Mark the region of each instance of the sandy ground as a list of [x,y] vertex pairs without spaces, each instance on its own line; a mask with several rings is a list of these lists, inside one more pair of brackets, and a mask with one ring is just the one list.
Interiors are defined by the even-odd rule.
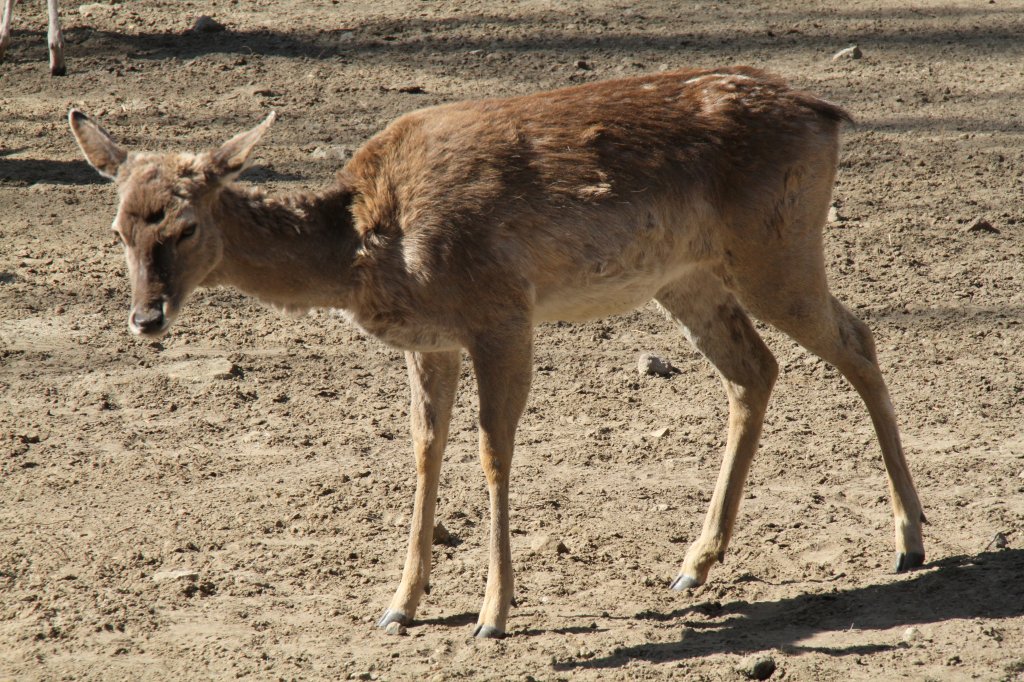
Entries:
[[[655,679],[734,680],[745,656],[767,654],[778,665],[773,680],[1024,679],[1024,108],[1024,6],[1018,1],[752,3],[336,0],[141,0],[111,4],[63,3],[69,76],[47,76],[43,3],[19,5],[14,40],[0,75],[0,679]],[[250,127],[273,108],[281,116],[245,179],[282,190],[321,185],[366,138],[404,110],[470,97],[507,95],[668,68],[736,63],[761,65],[849,108],[860,123],[845,132],[834,219],[825,229],[832,289],[873,328],[927,516],[925,569],[894,576],[891,515],[879,453],[864,406],[836,372],[769,328],[763,332],[782,369],[727,561],[692,595],[666,589],[701,523],[724,445],[726,400],[713,370],[653,307],[595,323],[546,325],[537,331],[536,380],[518,440],[512,498],[517,601],[503,642],[470,638],[486,571],[486,491],[476,456],[475,389],[466,368],[443,475],[439,516],[454,538],[435,548],[433,586],[407,636],[388,636],[372,627],[398,583],[414,486],[403,357],[327,314],[286,319],[230,290],[201,291],[162,344],[137,340],[126,331],[128,291],[123,258],[109,233],[116,192],[83,163],[64,122],[70,105],[97,115],[125,145],[142,148],[206,148]],[[683,371],[669,379],[637,376],[637,353],[661,353]],[[226,25],[226,32],[194,35],[187,30],[201,12]],[[562,542],[569,552],[530,549],[542,534]],[[856,43],[864,58],[832,61],[833,52]]]

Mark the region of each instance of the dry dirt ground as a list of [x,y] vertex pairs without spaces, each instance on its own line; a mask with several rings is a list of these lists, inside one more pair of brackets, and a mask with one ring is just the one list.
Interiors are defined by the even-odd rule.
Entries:
[[[0,679],[741,679],[736,665],[755,652],[775,658],[774,680],[1024,679],[1024,96],[1024,8],[1018,1],[777,3],[572,1],[141,0],[111,4],[63,3],[69,76],[47,76],[43,2],[19,4],[13,43],[0,72]],[[891,515],[879,453],[863,404],[836,372],[772,330],[763,332],[783,368],[730,551],[707,585],[688,595],[666,589],[701,523],[725,441],[725,394],[710,367],[653,307],[591,324],[544,325],[537,333],[535,384],[518,440],[512,498],[517,601],[503,642],[470,638],[485,578],[486,489],[476,458],[475,388],[466,368],[442,480],[439,517],[454,537],[434,550],[433,590],[406,636],[389,636],[373,628],[398,581],[414,487],[403,357],[325,313],[289,320],[230,290],[200,292],[163,343],[140,341],[126,331],[128,292],[122,255],[109,233],[116,191],[82,162],[64,119],[71,105],[95,114],[127,146],[200,149],[220,142],[276,109],[280,117],[245,180],[284,190],[324,183],[362,141],[404,110],[470,97],[508,95],[668,68],[736,63],[761,65],[851,109],[859,124],[845,131],[835,218],[825,229],[833,290],[873,328],[927,516],[927,566],[895,576]],[[637,376],[636,357],[643,350],[662,354],[683,371],[668,379]],[[187,31],[199,14],[209,14],[228,30],[205,35]],[[562,542],[568,551],[530,550],[543,534]],[[856,42],[864,58],[832,61],[833,52]]]

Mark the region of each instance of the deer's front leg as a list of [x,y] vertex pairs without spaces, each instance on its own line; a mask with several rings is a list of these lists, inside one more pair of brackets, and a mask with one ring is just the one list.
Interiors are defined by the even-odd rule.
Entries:
[[525,405],[531,381],[532,329],[526,324],[511,330],[503,329],[492,337],[483,339],[470,350],[479,387],[480,418],[480,459],[487,481],[490,503],[489,567],[485,595],[474,634],[479,637],[499,638],[504,636],[508,614],[513,599],[514,585],[511,558],[509,510],[509,479],[516,427]]
[[4,0],[3,7],[3,14],[0,18],[0,59],[2,59],[5,53],[10,41],[12,25],[14,0]]
[[428,585],[431,566],[431,552],[438,483],[454,397],[459,377],[460,351],[406,354],[411,390],[411,428],[417,466],[417,483],[407,556],[400,585],[388,609],[377,624],[382,628],[393,622],[408,624],[414,616],[419,602]]
[[65,45],[59,21],[58,0],[48,0],[48,12],[49,18],[48,37],[48,41],[50,60],[50,71],[52,76],[62,76],[66,74],[66,69],[64,57],[64,49]]

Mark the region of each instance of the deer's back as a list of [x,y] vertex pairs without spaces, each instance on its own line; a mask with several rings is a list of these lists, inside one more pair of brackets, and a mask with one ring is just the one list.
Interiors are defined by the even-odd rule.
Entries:
[[[749,212],[785,188],[790,167],[811,162],[834,170],[838,122],[848,116],[838,107],[788,87],[778,79],[745,66],[716,70],[682,71],[584,85],[522,97],[461,102],[415,111],[398,119],[359,150],[345,170],[359,192],[353,210],[359,230],[395,237],[409,271],[428,273],[434,281],[447,272],[462,281],[490,270],[521,278],[533,289],[542,317],[585,318],[635,306],[692,264],[719,257],[724,240],[749,237],[728,232],[749,229],[729,216]],[[567,316],[565,306],[553,304],[546,315],[544,301],[572,300],[574,291],[584,297],[568,304],[580,314]]]

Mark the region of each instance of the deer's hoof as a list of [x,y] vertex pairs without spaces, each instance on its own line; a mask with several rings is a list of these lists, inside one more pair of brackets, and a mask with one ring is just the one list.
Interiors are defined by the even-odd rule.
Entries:
[[489,625],[479,624],[474,632],[474,637],[489,639],[503,639],[505,636],[505,632],[498,628]]
[[377,627],[385,630],[390,623],[397,623],[404,626],[408,626],[412,620],[401,612],[388,609],[383,615],[377,623]]
[[914,552],[909,552],[905,553],[901,552],[897,554],[895,570],[896,573],[904,572],[922,566],[925,559],[924,553]]
[[682,574],[675,579],[670,586],[670,589],[677,591],[684,591],[702,585],[702,581],[698,580],[697,578]]

